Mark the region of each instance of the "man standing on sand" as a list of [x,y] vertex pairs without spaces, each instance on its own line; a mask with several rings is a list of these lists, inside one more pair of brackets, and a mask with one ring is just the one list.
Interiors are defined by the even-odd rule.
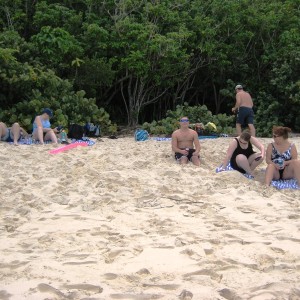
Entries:
[[200,166],[199,151],[200,153],[200,145],[197,132],[189,128],[189,121],[188,117],[182,117],[180,120],[180,129],[173,132],[172,137],[172,149],[175,153],[175,159],[181,164],[187,164],[190,160],[195,166]]
[[242,85],[238,85],[235,87],[236,95],[236,103],[234,107],[233,106],[232,111],[234,114],[237,110],[237,116],[236,125],[237,135],[240,136],[242,132],[242,126],[244,125],[248,125],[250,132],[251,136],[255,137],[255,133],[254,121],[253,102],[251,97],[250,94],[244,91]]

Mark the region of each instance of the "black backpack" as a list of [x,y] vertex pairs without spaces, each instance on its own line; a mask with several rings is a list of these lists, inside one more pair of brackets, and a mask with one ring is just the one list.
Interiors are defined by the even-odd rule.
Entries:
[[69,138],[78,140],[82,139],[85,133],[85,127],[78,124],[71,124],[69,127],[68,136]]

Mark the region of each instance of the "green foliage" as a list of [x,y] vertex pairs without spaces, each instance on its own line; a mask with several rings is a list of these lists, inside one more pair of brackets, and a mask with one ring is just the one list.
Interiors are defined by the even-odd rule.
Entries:
[[49,26],[53,28],[57,27],[58,25],[63,28],[70,33],[75,34],[80,32],[79,30],[82,23],[82,12],[78,11],[68,8],[62,4],[56,3],[48,4],[49,1],[42,1],[37,3],[35,7],[36,11],[33,17],[33,24],[38,30],[45,26]]
[[257,136],[271,136],[272,131],[272,127],[275,125],[283,125],[283,124],[280,120],[280,115],[281,107],[278,101],[270,95],[268,95],[264,92],[260,92],[257,99],[259,104],[256,114],[255,118],[257,121],[255,124],[256,128]]
[[[74,92],[69,81],[60,79],[52,71],[42,72],[39,70],[35,73],[33,73],[35,84],[31,85],[36,87],[30,91],[30,95],[27,100],[20,101],[14,106],[12,108],[0,111],[0,120],[11,124],[17,121],[25,127],[26,129],[31,130],[33,120],[35,115],[37,115],[46,107],[50,107],[54,112],[54,117],[52,121],[53,125],[62,125],[66,127],[71,123],[85,124],[87,122],[93,122],[101,125],[102,133],[114,133],[116,130],[116,125],[111,122],[109,114],[104,109],[97,106],[95,98],[91,99],[85,98],[85,91],[80,91]],[[32,70],[30,66],[28,66],[29,70]],[[27,76],[28,81],[31,79]]]
[[[233,117],[227,117],[234,100],[234,85],[242,83],[255,99],[255,123],[258,135],[267,135],[274,124],[283,124],[295,130],[300,131],[300,85],[299,80],[300,58],[300,21],[299,0],[280,0],[264,1],[182,0],[140,1],[136,0],[106,1],[85,0],[75,1],[62,1],[44,0],[40,1],[0,0],[0,106],[3,111],[11,111],[11,116],[5,118],[12,121],[19,118],[17,104],[25,102],[38,101],[29,113],[36,113],[43,105],[55,103],[54,108],[63,112],[56,111],[57,122],[68,122],[70,117],[80,121],[79,111],[72,113],[69,107],[62,108],[62,98],[73,107],[76,100],[83,113],[90,113],[83,105],[94,107],[93,101],[84,99],[96,98],[95,105],[105,108],[118,121],[127,119],[129,125],[136,125],[139,120],[151,120],[167,116],[158,124],[149,123],[154,133],[170,132],[177,127],[179,112],[188,115],[193,122],[200,121],[205,124],[212,122],[217,125],[218,131],[230,132],[234,122]],[[181,108],[186,98],[189,102],[187,107],[198,107],[194,109]],[[24,111],[24,122],[28,124],[28,118]],[[86,92],[85,97],[81,94],[82,89]]]
[[[143,129],[154,135],[164,134],[169,135],[175,130],[179,128],[179,122],[180,118],[186,116],[189,118],[190,124],[201,123],[205,125],[205,130],[207,134],[216,133],[224,133],[231,134],[235,129],[231,127],[234,121],[234,116],[229,116],[229,117],[224,114],[213,115],[207,108],[206,106],[188,106],[186,102],[184,105],[178,105],[175,111],[168,110],[166,118],[158,121],[154,121],[151,123],[147,123],[147,122],[143,124]],[[211,123],[216,124],[216,130],[215,128]]]
[[85,98],[85,92],[83,91],[74,92],[70,91],[61,96],[47,98],[38,91],[34,90],[31,100],[20,102],[10,109],[2,111],[0,113],[1,120],[10,124],[18,121],[22,126],[28,130],[32,130],[32,123],[35,116],[42,112],[42,108],[49,107],[54,111],[54,116],[51,122],[53,126],[61,125],[67,128],[69,124],[74,123],[83,125],[87,122],[92,122],[96,124],[100,124],[102,133],[116,133],[116,124],[111,122],[109,114],[102,108],[98,108],[95,102],[95,99],[89,99]]
[[37,51],[42,61],[53,66],[57,64],[62,63],[67,61],[69,65],[72,60],[82,53],[82,49],[77,40],[66,31],[60,28],[52,28],[49,26],[44,26],[38,34],[32,37],[33,46]]

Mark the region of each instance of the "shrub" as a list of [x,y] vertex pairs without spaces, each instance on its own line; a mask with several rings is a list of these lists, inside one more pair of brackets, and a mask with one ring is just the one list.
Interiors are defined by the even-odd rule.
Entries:
[[[179,119],[184,116],[188,116],[191,124],[197,123],[201,123],[205,124],[205,130],[207,134],[216,133],[224,133],[229,134],[233,133],[235,129],[232,125],[234,124],[234,116],[228,116],[224,114],[213,115],[207,108],[205,105],[201,106],[190,106],[186,103],[183,105],[178,105],[174,111],[169,110],[166,114],[166,118],[158,121],[154,121],[150,123],[144,123],[142,127],[150,133],[150,134],[157,135],[163,134],[168,135],[172,134],[172,132],[178,128],[179,124]],[[213,123],[216,127],[213,126],[209,123]]]

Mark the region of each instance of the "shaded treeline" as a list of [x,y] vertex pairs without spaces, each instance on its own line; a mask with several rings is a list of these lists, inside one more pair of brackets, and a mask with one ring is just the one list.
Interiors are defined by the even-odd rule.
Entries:
[[75,107],[77,100],[72,95],[83,89],[87,98],[96,98],[96,105],[108,111],[115,122],[131,125],[164,117],[166,111],[186,102],[192,105],[204,104],[214,113],[229,113],[234,101],[234,86],[240,82],[251,93],[255,101],[256,120],[259,134],[265,134],[273,124],[284,124],[300,131],[300,81],[299,77],[300,63],[300,0],[280,0],[230,0],[167,0],[161,1],[125,0],[121,1],[75,0],[44,1],[32,0],[0,0],[1,29],[0,38],[0,106],[2,110],[10,109],[20,102],[34,99],[38,101],[69,96],[69,105]]

